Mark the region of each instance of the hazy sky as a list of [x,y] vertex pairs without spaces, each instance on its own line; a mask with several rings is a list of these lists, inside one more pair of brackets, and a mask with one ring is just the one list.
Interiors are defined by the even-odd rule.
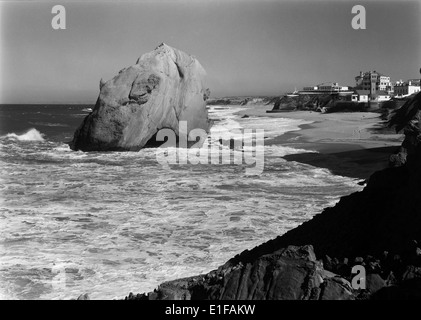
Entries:
[[[162,42],[195,56],[208,72],[207,83],[213,97],[231,95],[275,95],[304,86],[330,81],[338,82],[343,85],[354,85],[354,77],[361,71],[376,70],[391,76],[394,80],[420,77],[421,44],[420,1],[267,1],[214,1],[210,0],[152,1],[16,1],[1,1],[0,103],[94,103],[98,94],[100,77],[108,81],[124,67],[134,64],[140,55],[153,49]],[[355,30],[351,28],[352,7],[358,3],[366,7],[367,30]],[[66,9],[66,30],[52,30],[52,6],[62,4]]]

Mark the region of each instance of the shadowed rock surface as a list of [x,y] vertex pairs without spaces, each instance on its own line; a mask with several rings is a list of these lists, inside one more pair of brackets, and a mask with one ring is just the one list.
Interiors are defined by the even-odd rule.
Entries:
[[162,44],[154,50],[141,56],[134,65],[123,69],[112,79],[106,82],[100,81],[100,93],[94,109],[84,120],[75,133],[73,140],[70,145],[73,150],[94,151],[136,151],[146,146],[159,130],[163,128],[170,128],[179,136],[179,121],[187,121],[187,132],[196,128],[203,129],[208,132],[210,127],[205,100],[209,97],[210,91],[204,87],[205,70],[194,57],[164,44]]
[[415,153],[421,139],[421,94],[418,93],[407,100],[403,106],[395,111],[389,122],[389,126],[394,126],[397,133],[403,130],[405,135],[405,139],[397,154],[392,155],[390,158],[390,166],[400,166],[406,163],[408,155]]

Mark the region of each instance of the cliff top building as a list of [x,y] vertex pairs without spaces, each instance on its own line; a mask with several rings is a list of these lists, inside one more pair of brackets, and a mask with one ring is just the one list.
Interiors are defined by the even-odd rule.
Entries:
[[361,90],[370,90],[370,100],[376,100],[378,92],[386,92],[389,94],[393,93],[393,86],[390,80],[390,76],[385,75],[376,71],[361,72],[360,70],[360,74],[355,78],[356,82],[356,89]]
[[339,86],[339,84],[335,82],[324,82],[326,83],[322,83],[315,86],[309,86],[303,87],[303,90],[299,92],[302,93],[325,93],[323,94],[330,93],[341,92],[345,92],[349,91],[349,87],[345,86]]
[[398,80],[394,85],[394,92],[396,96],[407,96],[421,91],[420,83],[420,79],[410,79],[406,81]]
[[401,79],[394,83],[394,86],[405,85],[420,86],[421,79],[409,79],[405,81],[404,81]]

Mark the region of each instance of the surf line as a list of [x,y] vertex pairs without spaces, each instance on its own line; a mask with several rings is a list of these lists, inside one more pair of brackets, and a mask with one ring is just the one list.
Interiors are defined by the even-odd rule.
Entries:
[[[158,131],[156,135],[156,141],[164,142],[156,151],[156,160],[166,169],[170,169],[169,165],[180,165],[189,163],[193,165],[198,164],[210,164],[215,165],[219,164],[254,165],[245,169],[247,175],[258,175],[262,173],[264,168],[264,129],[246,129],[242,130],[238,129],[233,129],[226,132],[212,133],[208,134],[204,129],[196,128],[188,131],[187,121],[179,121],[178,136],[172,129],[164,128]],[[201,147],[209,136],[211,140],[220,142],[221,146],[217,148],[213,148]]]

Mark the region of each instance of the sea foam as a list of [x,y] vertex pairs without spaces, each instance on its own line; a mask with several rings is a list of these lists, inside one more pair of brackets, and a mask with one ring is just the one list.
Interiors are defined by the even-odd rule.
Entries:
[[13,139],[21,141],[44,141],[43,134],[34,128],[31,129],[26,132],[26,133],[19,135],[15,133],[9,133],[4,137],[11,139]]
[[[221,164],[174,165],[168,171],[156,161],[156,149],[143,149],[138,152],[72,152],[67,144],[48,140],[43,143],[16,143],[35,136],[42,138],[42,134],[34,129],[23,134],[14,128],[7,137],[12,143],[5,143],[0,149],[2,185],[0,191],[0,215],[4,223],[0,223],[0,242],[2,246],[2,258],[0,262],[0,299],[71,299],[88,292],[92,299],[122,298],[130,292],[150,292],[164,281],[206,273],[225,263],[230,257],[278,236],[302,223],[338,201],[339,197],[362,189],[354,179],[334,175],[326,169],[283,159],[285,154],[312,152],[293,148],[288,145],[265,144],[265,169],[259,176],[248,176],[244,174],[245,165]],[[290,130],[298,130],[302,120],[275,119],[259,117],[241,118],[236,113],[244,107],[211,108],[210,115],[216,121],[210,133],[250,129],[264,129],[266,137],[274,137]],[[210,137],[210,147],[220,147],[219,139]],[[66,137],[73,134],[70,124],[64,131]],[[69,122],[76,113],[68,115]],[[42,121],[51,121],[47,115]]]

